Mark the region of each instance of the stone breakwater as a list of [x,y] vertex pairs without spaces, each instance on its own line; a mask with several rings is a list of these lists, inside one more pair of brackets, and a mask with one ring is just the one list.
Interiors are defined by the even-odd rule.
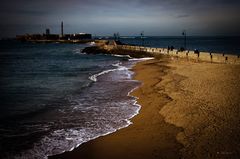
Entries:
[[129,53],[130,57],[132,52],[136,53],[137,52],[146,53],[146,55],[158,56],[159,55],[167,55],[179,58],[186,58],[190,60],[200,61],[216,63],[236,64],[240,64],[240,55],[235,55],[219,53],[204,52],[200,52],[196,53],[193,51],[188,50],[184,51],[180,51],[175,49],[171,50],[164,48],[145,47],[141,46],[123,45],[118,45],[116,42],[112,41],[105,41],[101,42],[98,42],[97,45],[99,47],[102,49],[106,50],[108,52],[112,52],[110,51],[115,50],[114,52],[119,52],[117,51],[116,50],[121,50],[130,51]]

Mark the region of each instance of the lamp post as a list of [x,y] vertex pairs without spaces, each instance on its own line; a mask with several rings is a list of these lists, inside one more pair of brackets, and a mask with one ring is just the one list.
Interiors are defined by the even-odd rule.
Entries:
[[140,34],[142,42],[142,46],[144,46],[144,32],[143,30]]
[[186,31],[185,29],[182,33],[182,34],[184,37],[184,48],[186,51],[186,42],[187,38],[186,40],[187,36],[186,38],[187,34],[186,36]]

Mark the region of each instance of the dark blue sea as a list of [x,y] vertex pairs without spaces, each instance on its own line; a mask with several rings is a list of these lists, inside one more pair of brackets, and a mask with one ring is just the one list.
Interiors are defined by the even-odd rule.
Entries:
[[90,45],[70,44],[45,44],[23,43],[16,41],[1,41],[0,44],[0,135],[0,158],[45,158],[49,155],[59,154],[65,151],[69,151],[83,143],[100,136],[113,132],[130,124],[129,119],[136,115],[140,107],[135,104],[136,100],[134,97],[128,96],[128,93],[139,85],[139,82],[132,80],[133,73],[129,70],[136,61],[130,61],[125,57],[119,57],[107,55],[89,55],[81,53],[81,49]]
[[[133,73],[129,69],[138,61],[123,57],[104,55],[89,55],[82,53],[82,49],[91,44],[60,44],[56,43],[46,44],[21,42],[13,40],[2,40],[0,43],[0,158],[46,158],[47,156],[61,153],[65,151],[69,151],[83,143],[103,135],[106,135],[131,124],[132,123],[128,120],[138,113],[140,106],[136,104],[136,98],[129,96],[129,92],[141,85],[138,81],[132,80]],[[222,52],[227,53],[240,54],[239,41],[240,37],[187,37],[187,49],[198,49],[201,51]],[[144,37],[144,46],[161,47],[173,46],[176,48],[183,46],[183,41],[182,37]],[[126,37],[121,39],[122,42],[130,44],[141,45],[143,41],[137,37]]]

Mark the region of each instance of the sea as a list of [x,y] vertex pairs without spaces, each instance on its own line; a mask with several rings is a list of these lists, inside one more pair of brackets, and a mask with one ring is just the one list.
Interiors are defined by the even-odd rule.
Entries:
[[[102,54],[96,55],[83,54],[82,49],[93,44],[71,44],[49,43],[38,43],[22,42],[14,40],[0,40],[0,158],[10,158],[22,159],[29,158],[44,159],[50,156],[72,150],[83,143],[101,136],[107,135],[132,124],[130,119],[138,113],[141,107],[137,103],[137,98],[130,95],[130,92],[139,87],[142,83],[133,79],[134,73],[131,69],[136,63],[145,59],[134,59],[123,56],[106,55]],[[190,37],[194,39],[188,38],[187,46],[192,49],[196,48],[203,51],[214,51],[228,53],[240,54],[239,41],[240,37]],[[154,47],[164,47],[171,46],[180,47],[182,43],[182,37],[146,37],[143,44]],[[135,37],[123,37],[120,41],[130,44],[141,45],[143,40]]]

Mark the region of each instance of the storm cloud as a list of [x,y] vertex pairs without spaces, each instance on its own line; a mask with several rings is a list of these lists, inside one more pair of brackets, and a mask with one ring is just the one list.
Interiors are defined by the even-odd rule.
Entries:
[[206,1],[198,0],[133,0],[120,0],[116,1],[108,0],[89,0],[85,1],[81,0],[40,0],[2,0],[0,7],[0,16],[1,20],[0,25],[0,37],[11,36],[15,36],[16,34],[35,33],[43,33],[46,28],[50,28],[52,33],[60,33],[60,22],[64,20],[65,31],[69,33],[82,32],[86,32],[98,35],[111,35],[115,32],[120,32],[121,35],[138,35],[143,29],[146,35],[179,35],[183,29],[187,30],[190,35],[240,35],[239,26],[240,28],[240,14],[238,13],[240,9],[240,0],[210,0]]

